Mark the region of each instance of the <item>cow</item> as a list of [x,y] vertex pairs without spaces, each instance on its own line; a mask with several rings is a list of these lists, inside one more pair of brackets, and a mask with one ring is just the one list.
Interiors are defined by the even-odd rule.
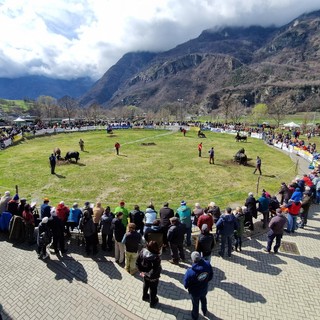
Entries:
[[61,156],[61,152],[60,148],[56,147],[55,147],[53,151],[54,155],[56,156],[57,160],[62,160]]
[[73,151],[70,151],[66,153],[65,160],[68,160],[70,162],[73,157],[76,161],[76,164],[78,160],[80,160],[79,152],[75,151],[77,152]]
[[239,163],[240,166],[241,164],[245,166],[247,165],[247,156],[246,156],[244,148],[241,149],[236,153],[234,157],[234,161],[235,161]]

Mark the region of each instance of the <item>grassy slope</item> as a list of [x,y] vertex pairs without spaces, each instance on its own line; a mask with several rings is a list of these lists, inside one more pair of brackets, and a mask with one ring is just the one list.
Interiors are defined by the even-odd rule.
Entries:
[[[261,141],[252,138],[246,143],[235,143],[233,135],[206,132],[207,139],[198,140],[195,132],[188,132],[185,138],[180,132],[172,133],[166,131],[124,130],[118,132],[112,137],[101,131],[97,132],[62,134],[27,140],[16,146],[0,152],[0,194],[8,189],[13,192],[15,184],[19,185],[19,194],[30,200],[36,200],[40,204],[43,197],[48,196],[53,206],[63,199],[69,206],[76,200],[82,205],[85,200],[93,201],[101,200],[104,206],[109,205],[113,208],[123,198],[130,210],[135,203],[145,209],[151,198],[158,209],[164,201],[169,201],[173,207],[177,207],[182,199],[186,200],[192,207],[196,201],[204,205],[213,200],[223,208],[229,204],[242,203],[250,190],[256,193],[257,175],[252,175],[256,155],[261,155],[263,175],[260,181],[259,194],[263,188],[274,194],[278,191],[281,180],[288,181],[295,175],[294,166],[289,157],[266,145]],[[79,149],[78,142],[81,137],[85,142],[85,152],[81,152],[79,164],[60,164],[56,169],[57,176],[50,175],[48,158],[54,147],[59,146],[64,156],[66,151]],[[248,166],[239,166],[232,161],[234,155],[243,146],[250,160]],[[215,149],[216,155],[215,165],[209,165],[208,152],[212,145]],[[116,140],[121,143],[120,156],[116,156],[113,147]],[[201,140],[204,146],[202,159],[198,157],[197,145]],[[143,143],[154,142],[156,145],[142,146]]]

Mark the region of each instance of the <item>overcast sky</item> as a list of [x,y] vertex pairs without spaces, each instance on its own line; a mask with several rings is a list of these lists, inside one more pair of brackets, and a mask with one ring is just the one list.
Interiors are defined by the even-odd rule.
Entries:
[[320,0],[157,0],[21,0],[0,0],[0,77],[16,77],[30,74],[45,75],[50,77],[67,79],[88,76],[95,80],[99,78],[127,52],[147,50],[152,51],[161,51],[170,49],[181,43],[197,37],[203,30],[221,26],[231,25],[244,26],[255,24],[266,26],[273,25],[282,25],[289,22],[301,14],[320,9]]

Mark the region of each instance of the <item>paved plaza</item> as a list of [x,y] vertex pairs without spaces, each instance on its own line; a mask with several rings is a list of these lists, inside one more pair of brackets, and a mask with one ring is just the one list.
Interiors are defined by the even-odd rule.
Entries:
[[[46,261],[38,260],[35,248],[24,244],[13,244],[7,241],[7,235],[0,234],[0,294],[1,314],[3,319],[170,319],[190,319],[191,301],[182,283],[184,273],[190,262],[176,266],[168,262],[170,256],[167,252],[162,255],[162,264],[163,270],[159,287],[159,306],[155,309],[150,309],[148,303],[142,301],[142,281],[139,275],[131,276],[122,268],[116,264],[112,256],[104,255],[101,250],[94,258],[85,257],[83,247],[73,238],[68,245],[68,253],[62,257],[52,255]],[[259,232],[245,241],[242,252],[234,252],[231,258],[218,258],[216,247],[212,260],[214,275],[208,296],[209,319],[319,319],[320,309],[319,301],[320,297],[320,206],[313,205],[310,211],[310,218],[305,229],[298,229],[294,235],[285,235],[283,240],[287,243],[295,243],[298,249],[297,253],[281,252],[277,255],[265,253],[266,235]]]

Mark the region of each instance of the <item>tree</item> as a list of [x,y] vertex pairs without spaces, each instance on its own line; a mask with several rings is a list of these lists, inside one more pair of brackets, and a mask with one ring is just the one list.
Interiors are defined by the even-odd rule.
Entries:
[[57,100],[54,98],[50,96],[46,96],[42,95],[44,96],[39,96],[37,100],[37,106],[39,109],[40,110],[39,115],[45,118],[51,119],[54,115],[52,114],[54,113],[53,110],[57,105]]
[[254,108],[253,108],[251,113],[253,120],[257,123],[261,123],[263,119],[267,116],[268,112],[268,108],[266,104],[260,103],[258,104],[256,104]]
[[281,100],[277,102],[269,105],[268,106],[268,110],[267,108],[268,114],[276,123],[276,127],[279,127],[281,123],[285,118],[289,112],[292,106],[291,103],[288,104],[287,100]]
[[230,117],[233,123],[238,123],[240,122],[242,117],[245,115],[246,111],[244,107],[241,103],[240,101],[236,101],[230,106],[229,110],[230,112]]
[[65,111],[70,123],[71,118],[74,116],[75,111],[78,106],[78,104],[76,100],[69,96],[65,96],[58,100],[58,105]]

